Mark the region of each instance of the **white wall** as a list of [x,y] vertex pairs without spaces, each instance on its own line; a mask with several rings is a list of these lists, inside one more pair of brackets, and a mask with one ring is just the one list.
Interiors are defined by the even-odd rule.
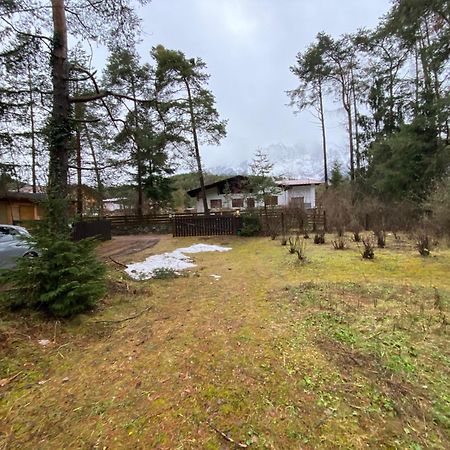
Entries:
[[[219,194],[217,187],[215,187],[206,190],[206,195],[209,209],[215,209],[211,207],[211,200],[222,200],[222,209],[245,209],[247,205],[246,200],[249,198],[255,198],[250,194],[244,194],[240,193],[234,194]],[[244,206],[241,208],[232,208],[232,199],[244,199]],[[197,198],[196,210],[200,213],[204,212],[203,202],[201,198]],[[258,206],[263,206],[261,205],[255,205]]]
[[308,207],[308,203],[312,209],[315,207],[315,186],[311,185],[304,186],[294,186],[289,188],[280,195],[278,197],[278,201],[279,205],[287,206],[292,199],[298,197],[303,197],[304,204]]
[[[285,206],[289,205],[289,201],[293,198],[298,197],[303,197],[305,204],[310,204],[311,209],[315,207],[315,186],[306,185],[308,186],[294,186],[286,190],[287,191],[282,190],[278,196],[278,205]],[[233,208],[236,209],[246,209],[247,204],[246,199],[255,197],[250,194],[219,194],[217,186],[206,190],[208,205],[211,209],[211,200],[219,199],[222,200],[222,209],[232,209],[232,198],[244,198],[244,208]],[[202,198],[197,198],[197,203],[196,210],[200,213],[204,212],[203,203]],[[263,206],[262,202],[257,202],[255,206]]]

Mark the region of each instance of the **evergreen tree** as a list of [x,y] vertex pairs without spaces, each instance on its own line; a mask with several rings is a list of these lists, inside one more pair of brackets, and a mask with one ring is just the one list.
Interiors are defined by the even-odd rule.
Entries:
[[313,44],[303,53],[298,53],[297,58],[297,64],[290,69],[298,78],[301,84],[294,90],[288,92],[291,98],[291,105],[297,105],[300,111],[309,107],[313,107],[316,112],[316,116],[320,122],[322,134],[322,139],[323,161],[325,186],[328,187],[327,148],[324,103],[324,96],[326,92],[326,86],[327,80],[330,75],[330,68],[325,64],[324,57],[325,48],[322,37],[319,33],[317,37],[317,42]]
[[30,246],[38,251],[39,256],[32,258],[20,258],[15,269],[0,273],[0,281],[13,287],[2,295],[4,301],[14,308],[25,307],[36,309],[57,317],[69,317],[93,308],[97,302],[105,293],[104,267],[95,256],[95,241],[90,239],[76,242],[70,240],[67,232],[56,235],[49,235],[46,222],[42,222],[29,241]]
[[255,153],[252,161],[249,166],[250,170],[249,185],[252,193],[259,203],[263,203],[266,216],[267,214],[267,208],[269,197],[276,195],[280,192],[280,188],[276,184],[272,175],[273,165],[266,154],[259,148]]
[[164,119],[167,128],[172,134],[177,136],[178,148],[182,148],[181,155],[186,160],[195,162],[201,190],[205,215],[209,213],[205,190],[205,183],[200,151],[200,143],[217,144],[226,134],[226,122],[220,120],[219,115],[216,109],[214,96],[207,88],[207,83],[209,76],[205,71],[206,65],[200,58],[187,59],[185,55],[179,51],[169,50],[160,45],[152,50],[152,55],[156,63],[156,95],[160,114]]
[[332,188],[336,188],[342,185],[345,181],[345,177],[342,172],[342,166],[340,162],[336,160],[333,163],[332,170],[331,168],[330,184]]

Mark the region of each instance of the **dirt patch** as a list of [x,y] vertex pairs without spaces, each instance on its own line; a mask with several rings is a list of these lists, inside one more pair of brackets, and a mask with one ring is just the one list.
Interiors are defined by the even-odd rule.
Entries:
[[98,255],[103,259],[122,257],[143,251],[156,245],[159,241],[160,237],[152,235],[153,236],[145,235],[128,235],[126,236],[115,236],[112,240],[102,244],[98,249]]

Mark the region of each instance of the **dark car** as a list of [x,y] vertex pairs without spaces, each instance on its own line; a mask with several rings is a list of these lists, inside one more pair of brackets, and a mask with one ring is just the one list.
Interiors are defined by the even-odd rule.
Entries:
[[32,248],[26,240],[30,235],[28,231],[24,228],[19,226],[7,225],[0,224],[0,269],[7,269],[15,267],[17,259],[23,257],[33,257],[38,255],[36,251]]

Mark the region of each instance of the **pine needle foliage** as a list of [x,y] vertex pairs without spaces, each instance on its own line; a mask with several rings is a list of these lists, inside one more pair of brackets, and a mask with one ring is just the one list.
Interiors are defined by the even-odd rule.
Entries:
[[39,256],[32,258],[21,258],[14,269],[6,271],[0,275],[0,281],[9,287],[3,295],[7,303],[14,309],[24,307],[40,310],[51,316],[60,317],[70,317],[94,307],[96,303],[106,292],[105,275],[105,268],[102,263],[97,260],[95,254],[96,241],[87,239],[76,242],[72,241],[68,234],[51,235],[45,227],[41,225],[30,239],[29,244],[38,252]]

